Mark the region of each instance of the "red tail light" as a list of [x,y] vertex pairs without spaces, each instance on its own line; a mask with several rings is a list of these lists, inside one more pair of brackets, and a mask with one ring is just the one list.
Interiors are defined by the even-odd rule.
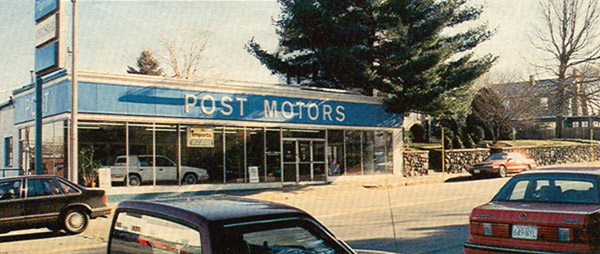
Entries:
[[105,194],[103,197],[103,201],[106,206],[107,204],[107,197]]

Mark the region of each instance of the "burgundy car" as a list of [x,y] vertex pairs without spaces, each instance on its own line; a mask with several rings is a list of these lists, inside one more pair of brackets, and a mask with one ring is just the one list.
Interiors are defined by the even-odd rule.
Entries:
[[556,169],[550,170],[535,170],[522,173],[514,177],[503,186],[490,203],[474,208],[470,216],[470,236],[464,247],[464,251],[469,254],[486,253],[600,253],[600,199],[599,195],[600,169],[580,169],[576,170]]
[[330,230],[304,211],[283,204],[247,199],[218,196],[196,198],[180,198],[150,201],[125,201],[120,203],[116,209],[109,236],[108,253],[182,253],[225,254],[275,253],[299,253],[348,254],[355,253],[346,243],[334,235]]
[[510,152],[508,153],[496,153],[491,155],[483,161],[475,164],[470,167],[468,171],[472,175],[476,177],[486,175],[494,175],[504,177],[511,173],[518,173],[527,170],[536,169],[537,167],[535,160],[531,159],[520,153],[514,152]]

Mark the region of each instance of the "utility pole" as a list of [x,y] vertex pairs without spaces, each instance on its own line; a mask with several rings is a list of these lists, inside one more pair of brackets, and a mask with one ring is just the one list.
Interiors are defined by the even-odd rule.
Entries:
[[72,0],[73,6],[72,40],[72,93],[71,98],[72,102],[71,113],[71,143],[70,160],[71,168],[69,176],[70,180],[77,183],[78,181],[78,118],[77,114],[78,108],[78,101],[77,74],[77,15],[77,4],[78,0]]
[[445,142],[444,127],[441,127],[441,142],[442,146],[441,153],[441,161],[443,177],[445,176]]

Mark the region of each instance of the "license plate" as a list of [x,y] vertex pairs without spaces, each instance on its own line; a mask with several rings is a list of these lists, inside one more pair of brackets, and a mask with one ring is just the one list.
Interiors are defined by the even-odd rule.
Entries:
[[479,169],[475,169],[474,172],[475,173],[480,173],[480,170]]
[[537,231],[537,226],[521,225],[513,225],[512,228],[512,236],[513,238],[522,239],[526,239],[537,240],[538,230]]

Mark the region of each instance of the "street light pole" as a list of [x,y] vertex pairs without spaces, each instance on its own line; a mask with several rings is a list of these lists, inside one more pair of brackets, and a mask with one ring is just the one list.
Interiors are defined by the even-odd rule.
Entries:
[[70,160],[71,168],[69,176],[69,179],[74,182],[78,182],[78,118],[77,114],[78,108],[78,101],[77,74],[77,67],[76,69],[77,59],[77,4],[78,0],[71,0],[73,4],[73,12],[72,35],[72,93],[71,98],[72,102],[71,113],[71,143]]

